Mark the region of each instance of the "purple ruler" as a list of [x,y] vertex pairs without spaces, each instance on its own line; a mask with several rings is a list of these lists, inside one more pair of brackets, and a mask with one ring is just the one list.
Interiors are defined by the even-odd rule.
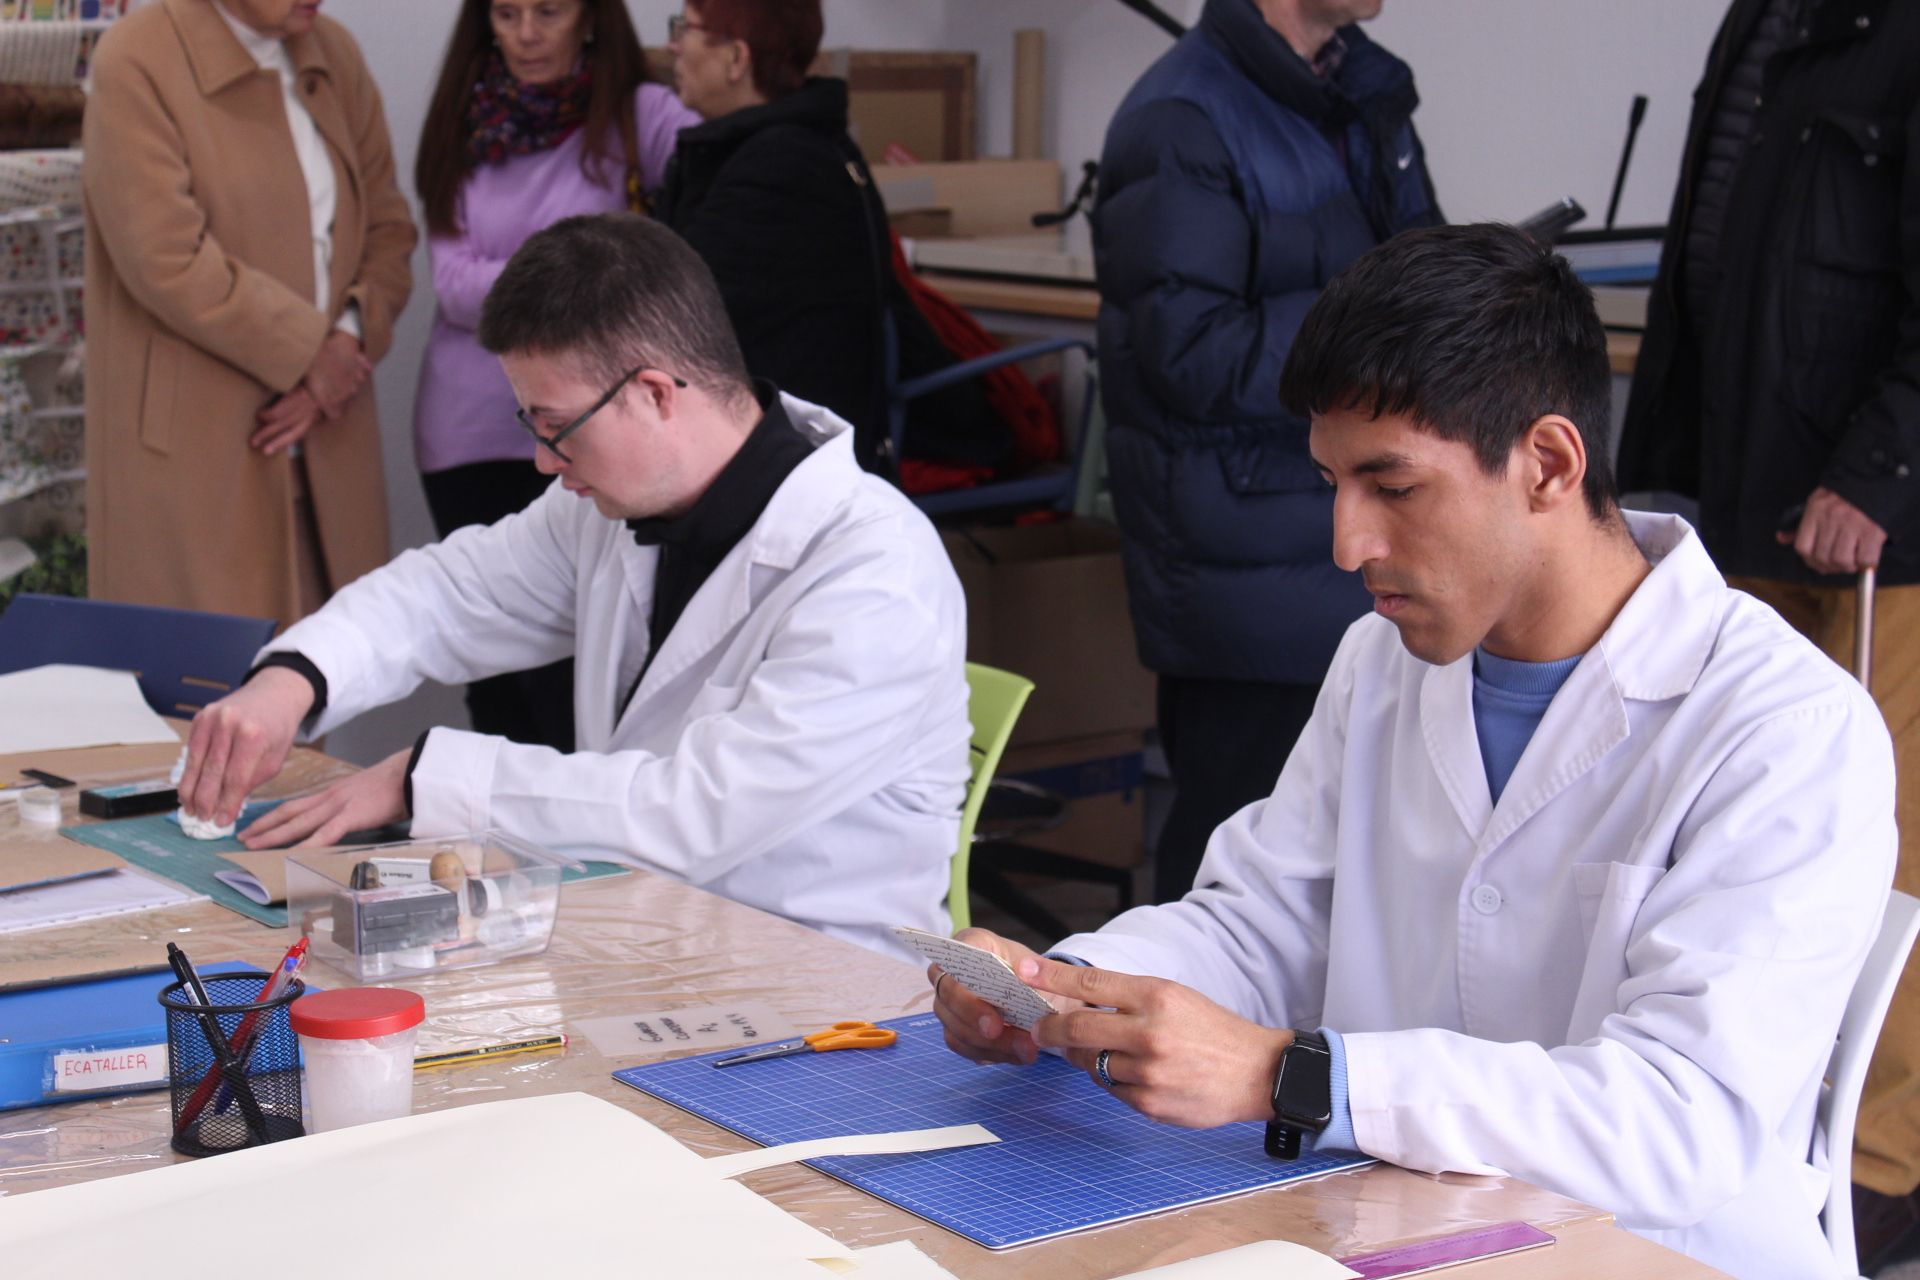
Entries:
[[1522,1222],[1511,1222],[1489,1227],[1340,1259],[1343,1264],[1367,1280],[1377,1280],[1422,1274],[1470,1261],[1551,1245],[1555,1242],[1553,1235]]

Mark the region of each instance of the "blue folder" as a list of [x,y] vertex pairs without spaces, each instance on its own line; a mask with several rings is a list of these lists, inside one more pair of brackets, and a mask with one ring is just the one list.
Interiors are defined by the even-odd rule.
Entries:
[[[167,1083],[165,1014],[157,995],[176,979],[164,965],[155,971],[91,980],[0,988],[0,1111],[164,1087]],[[266,977],[256,966],[242,962],[218,962],[199,969],[203,977],[256,973]],[[96,1079],[110,1081],[103,1087],[92,1087]]]

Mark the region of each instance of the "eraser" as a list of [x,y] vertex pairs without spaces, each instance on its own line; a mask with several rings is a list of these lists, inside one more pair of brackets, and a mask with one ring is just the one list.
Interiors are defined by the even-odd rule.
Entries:
[[164,812],[178,806],[177,790],[174,784],[165,779],[154,779],[135,783],[99,787],[83,790],[79,798],[79,810],[85,815],[110,819]]

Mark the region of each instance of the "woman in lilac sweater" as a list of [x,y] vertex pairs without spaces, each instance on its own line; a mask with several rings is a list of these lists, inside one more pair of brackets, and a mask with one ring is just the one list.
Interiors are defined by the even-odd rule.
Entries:
[[[496,358],[480,348],[474,334],[484,297],[510,256],[532,234],[567,216],[650,207],[681,128],[700,119],[663,86],[645,83],[642,50],[622,0],[465,0],[455,27],[420,140],[415,183],[423,203],[437,307],[414,408],[415,447],[428,504],[442,539],[464,525],[492,523],[530,504],[548,484],[532,465],[534,443],[515,420],[516,398]],[[568,751],[573,749],[571,662],[470,685],[467,700],[475,730]]]

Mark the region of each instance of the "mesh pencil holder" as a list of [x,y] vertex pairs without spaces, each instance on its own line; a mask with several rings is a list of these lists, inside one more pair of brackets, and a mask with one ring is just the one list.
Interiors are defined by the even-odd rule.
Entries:
[[[167,986],[159,995],[167,1021],[173,1149],[188,1156],[206,1156],[303,1135],[301,1078],[298,1042],[289,1022],[288,1007],[307,990],[297,979],[272,1001],[256,1002],[267,978],[259,974],[203,977],[208,1004],[198,1005],[180,981]],[[206,1031],[207,1020],[217,1023],[228,1054],[217,1052]],[[239,1037],[252,1041],[250,1050]]]

